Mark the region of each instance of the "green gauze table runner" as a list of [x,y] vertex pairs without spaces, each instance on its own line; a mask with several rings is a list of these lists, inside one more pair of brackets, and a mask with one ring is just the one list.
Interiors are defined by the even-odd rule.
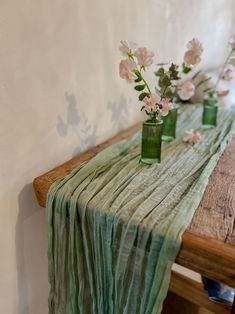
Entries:
[[166,296],[170,279],[171,267],[180,248],[181,236],[189,224],[206,188],[211,173],[235,130],[234,112],[230,110],[222,110],[219,114],[218,126],[214,130],[203,131],[201,141],[194,146],[183,143],[182,139],[186,129],[197,128],[201,125],[202,108],[198,106],[189,106],[182,110],[179,116],[177,138],[174,142],[163,144],[162,163],[150,166],[139,163],[141,134],[135,134],[130,141],[123,141],[106,149],[87,162],[81,165],[68,176],[53,184],[48,194],[47,203],[49,245],[48,249],[50,293],[49,298],[49,314],[116,314],[161,313],[163,301]]

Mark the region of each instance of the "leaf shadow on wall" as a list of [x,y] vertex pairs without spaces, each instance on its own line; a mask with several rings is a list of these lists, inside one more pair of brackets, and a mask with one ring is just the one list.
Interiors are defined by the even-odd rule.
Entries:
[[97,132],[97,121],[95,124],[91,124],[88,117],[86,113],[78,110],[77,105],[77,101],[75,95],[72,93],[65,92],[65,98],[67,105],[67,110],[66,115],[63,119],[59,114],[57,124],[57,131],[60,137],[67,137],[71,132],[77,136],[79,144],[73,151],[73,156],[78,154],[87,149],[96,145],[98,139]]
[[16,255],[18,296],[18,314],[30,314],[31,312],[29,306],[34,308],[34,314],[47,313],[48,282],[47,277],[47,238],[46,223],[45,210],[38,205],[34,195],[34,192],[32,184],[28,184],[23,188],[18,197],[19,212],[17,218],[15,234]]
[[113,126],[113,130],[116,132],[118,132],[127,128],[129,122],[128,119],[129,114],[128,109],[128,104],[126,99],[123,95],[120,97],[120,101],[118,103],[110,101],[107,106],[108,109],[111,110],[111,118]]

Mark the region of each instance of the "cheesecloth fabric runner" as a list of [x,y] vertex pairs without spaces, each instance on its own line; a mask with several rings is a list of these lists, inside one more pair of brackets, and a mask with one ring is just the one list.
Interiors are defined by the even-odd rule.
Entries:
[[180,248],[181,236],[189,224],[206,188],[209,177],[221,154],[234,133],[234,112],[225,109],[219,113],[218,125],[214,130],[203,131],[202,140],[193,147],[182,142],[182,138],[186,129],[197,128],[201,123],[202,108],[198,106],[189,106],[179,114],[177,139],[170,143],[164,143],[162,149],[162,163],[150,166],[139,163],[141,133],[137,133],[131,140],[125,140],[106,149],[87,162],[81,165],[65,178],[57,182],[51,187],[47,201],[49,247],[48,249],[50,293],[49,298],[49,314],[90,314],[116,314],[161,313],[163,301],[167,293],[172,265]]

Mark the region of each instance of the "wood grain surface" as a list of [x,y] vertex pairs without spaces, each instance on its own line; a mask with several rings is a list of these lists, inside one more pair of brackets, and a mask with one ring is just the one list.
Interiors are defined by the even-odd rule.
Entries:
[[46,205],[46,200],[48,191],[53,182],[61,178],[62,178],[68,174],[81,163],[92,158],[98,153],[107,147],[120,141],[126,139],[130,138],[133,134],[139,130],[141,126],[141,123],[139,123],[123,131],[111,138],[95,147],[90,149],[83,153],[75,157],[61,165],[34,179],[33,185],[38,202],[40,206],[45,207]]
[[220,241],[213,238],[202,236],[191,231],[192,230],[188,230],[183,233],[181,248],[179,253],[176,259],[176,263],[190,269],[203,275],[206,277],[220,281],[232,287],[235,287],[235,245],[228,244]]
[[190,228],[193,232],[212,237],[227,243],[235,244],[235,137],[231,143],[226,149],[224,153],[218,162],[217,165],[209,179],[209,182],[200,204],[195,214],[192,222]]
[[[235,287],[235,137],[228,146],[223,154],[209,179],[209,183],[200,204],[188,229],[184,234],[182,240],[182,246],[176,262],[183,266],[187,267],[200,273],[210,278],[216,279]],[[140,122],[132,127],[122,132],[101,144],[77,156],[63,164],[35,179],[33,183],[38,203],[45,208],[47,194],[50,187],[53,182],[67,175],[76,167],[83,162],[93,157],[99,152],[110,145],[131,137],[141,126]]]

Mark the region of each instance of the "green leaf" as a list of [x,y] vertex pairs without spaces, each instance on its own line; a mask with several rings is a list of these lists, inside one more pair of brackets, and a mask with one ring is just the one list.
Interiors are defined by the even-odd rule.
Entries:
[[163,66],[168,64],[170,63],[164,62],[162,63],[157,63],[157,66]]
[[134,87],[135,90],[140,91],[144,90],[145,88],[145,84],[143,85],[138,85]]
[[183,64],[183,73],[187,74],[188,73],[191,71],[191,67],[187,66],[188,65]]
[[173,94],[172,90],[168,87],[165,91],[164,96],[165,97],[172,98]]
[[218,95],[216,91],[215,90],[211,90],[208,94],[209,94],[209,97],[213,99],[213,98],[216,99]]
[[164,75],[159,78],[159,83],[158,81],[159,87],[163,88],[161,87],[167,87],[171,85],[171,83],[170,79],[166,73],[165,75]]
[[161,67],[155,72],[154,73],[155,75],[160,77],[160,76],[164,75],[165,71],[163,67]]
[[136,84],[137,83],[142,81],[142,78],[141,77],[137,77],[139,78],[135,79]]
[[179,71],[178,70],[178,65],[172,63],[170,67],[169,68],[169,75],[171,80],[179,80],[180,78],[178,75]]
[[137,70],[134,71],[134,72],[137,77],[138,78],[134,81],[139,82],[142,80],[142,77],[139,71]]
[[144,93],[146,92],[142,93],[141,93],[138,98],[139,98],[140,102],[141,101],[147,96],[149,96],[149,93]]

